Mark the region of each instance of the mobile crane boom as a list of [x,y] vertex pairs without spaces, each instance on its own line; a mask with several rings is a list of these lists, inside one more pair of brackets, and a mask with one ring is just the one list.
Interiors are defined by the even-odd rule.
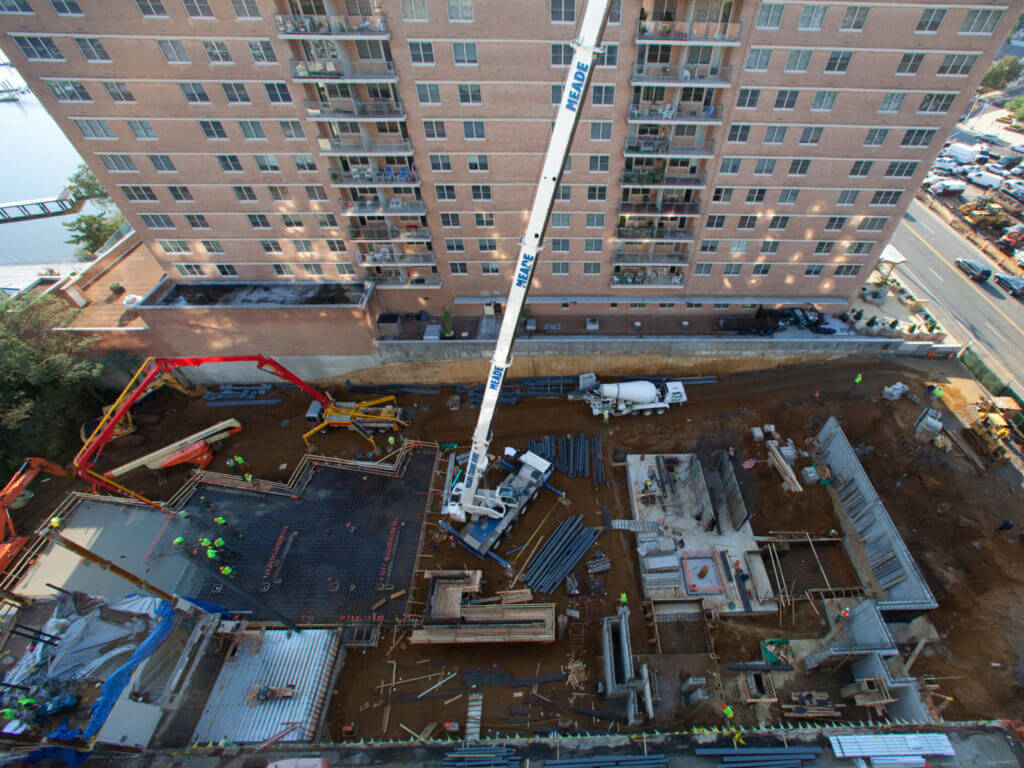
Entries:
[[502,503],[495,493],[479,493],[481,475],[486,469],[492,424],[506,372],[512,361],[511,351],[545,230],[547,226],[556,191],[593,72],[593,63],[608,15],[610,0],[588,0],[576,39],[573,43],[574,53],[569,69],[524,236],[521,245],[481,404],[463,480],[453,490],[445,511],[456,519],[465,519],[467,513],[492,514]]

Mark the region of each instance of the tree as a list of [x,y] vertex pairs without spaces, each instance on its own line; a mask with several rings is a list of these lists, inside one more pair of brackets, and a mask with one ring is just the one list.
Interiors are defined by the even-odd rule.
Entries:
[[92,388],[102,368],[100,363],[82,357],[92,341],[77,334],[50,331],[65,324],[76,310],[53,297],[29,295],[21,297],[0,298],[0,460],[6,473],[13,473],[26,456],[42,456],[58,462],[69,459],[78,441],[78,425],[94,414],[98,407]]
[[1024,67],[1018,57],[1008,56],[994,62],[987,71],[981,82],[983,87],[991,89],[1000,89],[1021,76]]
[[1024,97],[1017,97],[1010,100],[1006,105],[1007,110],[1018,120],[1024,120]]
[[113,201],[88,166],[83,163],[78,166],[76,170],[68,179],[68,186],[75,190],[82,196],[94,201],[105,209],[113,206]]
[[73,221],[62,224],[71,234],[66,242],[78,246],[76,253],[81,260],[88,260],[110,237],[124,221],[123,217],[119,214],[80,214]]

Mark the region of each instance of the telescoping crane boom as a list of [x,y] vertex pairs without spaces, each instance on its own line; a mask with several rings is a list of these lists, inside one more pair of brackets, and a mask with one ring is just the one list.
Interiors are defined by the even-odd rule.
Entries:
[[480,490],[481,475],[486,471],[492,424],[506,372],[512,361],[512,347],[555,195],[592,75],[594,60],[607,18],[610,0],[589,0],[573,46],[574,54],[562,92],[562,96],[518,257],[483,396],[464,476],[451,492],[445,511],[455,520],[465,520],[468,515],[502,516],[506,503],[498,491]]

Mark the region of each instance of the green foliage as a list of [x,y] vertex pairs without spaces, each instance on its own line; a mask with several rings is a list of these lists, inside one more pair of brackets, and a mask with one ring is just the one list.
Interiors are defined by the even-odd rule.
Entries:
[[79,246],[76,250],[79,260],[88,260],[108,239],[124,221],[123,217],[118,213],[112,214],[104,214],[80,214],[73,221],[62,224],[71,234],[66,242]]
[[109,195],[86,164],[82,163],[68,179],[68,185],[81,195],[92,200],[104,207],[112,206],[113,202]]
[[890,329],[894,329],[898,328],[899,322],[897,319],[893,319],[889,324]]
[[1024,97],[1017,97],[1010,100],[1006,105],[1006,109],[1018,120],[1024,120]]
[[1024,67],[1018,57],[1008,56],[994,62],[988,70],[982,80],[982,86],[991,89],[1000,89],[1020,76]]
[[442,325],[441,334],[443,338],[448,338],[454,335],[453,319],[452,312],[447,308],[443,308],[442,313]]
[[877,316],[873,316],[866,322],[866,327],[873,327],[878,323]]
[[65,325],[75,310],[57,299],[29,294],[24,297],[8,297],[0,299],[0,460],[5,476],[15,471],[26,456],[41,456],[56,461],[68,460],[78,441],[78,425],[99,409],[99,403],[91,397],[92,387],[102,367],[98,362],[82,357],[92,340],[77,334],[50,332],[51,328]]

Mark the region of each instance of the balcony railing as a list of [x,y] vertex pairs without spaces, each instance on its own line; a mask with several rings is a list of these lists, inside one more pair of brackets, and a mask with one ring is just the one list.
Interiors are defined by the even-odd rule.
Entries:
[[689,85],[711,85],[728,86],[731,80],[732,68],[728,66],[696,65],[666,65],[648,64],[635,64],[631,80],[634,85],[643,84],[651,84],[662,85],[668,84]]
[[670,201],[666,202],[619,202],[618,213],[625,215],[680,215],[684,216],[695,215],[700,211],[700,204],[695,202]]
[[383,18],[376,17],[307,15],[276,14],[275,19],[279,36],[284,37],[310,37],[314,38],[335,37],[348,37],[358,39],[390,39],[389,30]]
[[388,100],[372,101],[360,101],[353,99],[342,99],[331,101],[320,101],[308,100],[304,102],[307,118],[311,120],[356,120],[361,118],[374,120],[395,119],[403,119],[407,116],[401,102]]
[[397,277],[382,276],[369,278],[375,285],[379,289],[409,289],[432,288],[440,288],[442,283],[440,276],[434,275],[417,275],[415,276]]
[[362,82],[398,82],[392,61],[382,61],[355,62],[335,59],[315,59],[313,60],[291,60],[290,65],[294,79],[299,79]]
[[742,37],[743,23],[687,22],[672,22],[640,21],[634,38],[637,43],[655,42],[666,43],[679,42],[688,43],[692,42],[701,43],[710,42],[739,43]]
[[625,155],[646,155],[687,156],[696,157],[713,155],[715,144],[711,141],[683,141],[678,139],[671,142],[669,138],[653,137],[627,138],[624,150]]
[[621,241],[687,241],[693,239],[693,231],[689,229],[669,228],[656,228],[648,226],[646,227],[621,227],[616,229],[616,238]]
[[427,212],[424,203],[417,200],[405,200],[393,198],[377,198],[353,201],[340,200],[342,215],[348,216],[369,215],[391,215],[404,216],[423,215]]
[[350,227],[348,236],[354,241],[412,241],[429,242],[432,237],[428,227],[412,226],[404,228],[395,227],[363,226],[361,227]]
[[611,278],[611,285],[616,287],[627,286],[681,286],[683,282],[683,275],[679,274],[675,275],[660,275],[637,272],[638,273],[625,273],[613,274]]
[[398,167],[381,171],[359,170],[348,172],[343,172],[339,170],[330,170],[330,177],[333,184],[345,186],[400,185],[414,185],[419,184],[419,179],[415,171],[405,167]]
[[668,253],[658,254],[623,252],[615,252],[613,256],[612,264],[616,266],[636,266],[689,265],[689,254]]
[[375,141],[353,142],[337,139],[320,138],[318,142],[320,153],[324,155],[387,155],[412,154],[413,150],[410,142],[398,139],[391,141],[379,139]]
[[635,122],[680,123],[720,122],[722,117],[721,108],[716,106],[703,107],[699,109],[692,108],[688,105],[678,105],[666,104],[662,105],[642,105],[630,107],[627,120]]
[[437,257],[432,251],[404,253],[396,253],[389,251],[370,253],[357,253],[356,258],[360,267],[376,267],[393,265],[400,266],[432,266],[437,264]]
[[663,187],[698,188],[706,186],[706,174],[665,175],[664,171],[653,171],[624,171],[621,178],[622,186]]

